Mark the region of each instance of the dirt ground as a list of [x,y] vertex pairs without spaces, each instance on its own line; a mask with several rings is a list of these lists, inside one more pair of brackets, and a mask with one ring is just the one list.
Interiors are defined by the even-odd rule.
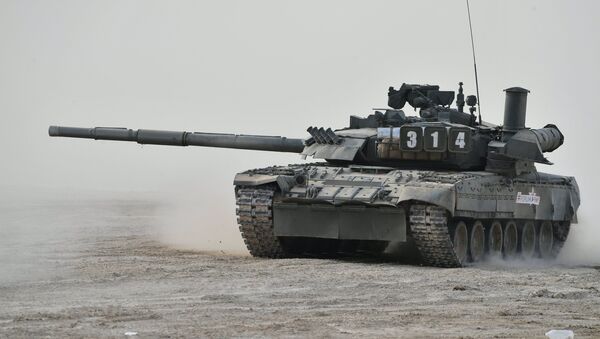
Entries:
[[137,337],[436,337],[490,338],[541,337],[550,329],[572,329],[577,337],[600,337],[600,267],[572,267],[548,263],[492,263],[461,269],[442,269],[405,265],[392,260],[354,258],[341,260],[305,259],[266,260],[240,255],[178,250],[160,243],[152,226],[156,219],[156,204],[145,200],[95,200],[2,204],[0,215],[0,337],[124,337],[126,332],[137,332]]

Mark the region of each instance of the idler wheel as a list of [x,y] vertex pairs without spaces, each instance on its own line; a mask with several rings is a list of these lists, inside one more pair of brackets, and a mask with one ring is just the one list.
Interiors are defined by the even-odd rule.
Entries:
[[468,243],[468,233],[466,225],[463,221],[459,221],[454,229],[453,240],[453,248],[458,260],[462,263],[466,262],[467,257]]
[[503,239],[503,233],[502,224],[498,220],[493,221],[489,229],[487,238],[489,255],[494,256],[500,257],[502,255]]
[[475,262],[481,261],[483,259],[485,252],[485,233],[483,225],[481,221],[477,220],[472,224],[470,237],[469,246],[472,261]]
[[508,258],[512,258],[516,256],[517,251],[518,239],[518,235],[516,223],[513,221],[508,221],[505,227],[504,234],[504,239],[503,243],[504,251],[504,256]]
[[548,221],[543,221],[540,227],[539,242],[539,251],[542,258],[551,258],[553,253],[552,254],[553,244],[553,226],[552,222]]
[[521,245],[521,253],[524,258],[532,258],[535,256],[535,252],[537,240],[537,237],[535,225],[533,221],[528,221],[524,223],[521,231],[521,235],[520,239]]

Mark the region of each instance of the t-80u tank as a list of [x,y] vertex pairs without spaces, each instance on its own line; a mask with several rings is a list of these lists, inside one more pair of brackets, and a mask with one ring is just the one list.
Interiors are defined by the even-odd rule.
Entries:
[[[535,129],[525,127],[527,90],[517,87],[506,89],[503,125],[497,126],[475,116],[477,97],[465,96],[460,82],[458,93],[439,90],[439,86],[403,84],[398,90],[390,87],[388,94],[389,109],[378,110],[364,118],[351,115],[349,127],[340,129],[308,127],[309,138],[303,139],[281,137],[113,128],[81,128],[50,126],[49,136],[129,141],[145,144],[181,146],[200,146],[297,153],[325,162],[268,167],[240,172],[234,179],[239,229],[250,253],[258,257],[278,258],[310,254],[315,255],[362,251],[373,252],[383,251],[389,243],[413,245],[426,265],[445,267],[459,267],[467,263],[481,261],[487,256],[552,258],[557,255],[566,239],[580,203],[579,189],[574,178],[537,172],[535,163],[551,164],[543,155],[563,145],[564,137],[554,124]],[[407,116],[402,109],[407,103],[419,111],[419,116]],[[456,96],[456,108],[450,107]],[[464,112],[466,102],[470,112]]]

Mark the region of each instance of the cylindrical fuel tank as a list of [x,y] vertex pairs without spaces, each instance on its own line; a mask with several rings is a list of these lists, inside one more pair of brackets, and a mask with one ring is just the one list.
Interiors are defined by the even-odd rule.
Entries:
[[519,87],[514,87],[503,90],[506,92],[503,130],[508,131],[516,131],[525,128],[526,113],[527,97],[529,90]]

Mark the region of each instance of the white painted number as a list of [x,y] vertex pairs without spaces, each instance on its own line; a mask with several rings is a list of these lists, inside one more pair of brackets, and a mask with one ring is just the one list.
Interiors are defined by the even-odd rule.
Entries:
[[437,131],[432,133],[431,132],[431,136],[433,140],[432,139],[433,143],[433,148],[437,148],[438,146],[438,140],[439,132]]
[[414,131],[408,131],[407,134],[408,139],[407,142],[407,147],[410,148],[415,148],[417,145],[417,133]]
[[466,143],[465,142],[465,132],[459,132],[457,135],[456,142],[455,140],[455,145],[459,146],[460,149],[465,148]]

